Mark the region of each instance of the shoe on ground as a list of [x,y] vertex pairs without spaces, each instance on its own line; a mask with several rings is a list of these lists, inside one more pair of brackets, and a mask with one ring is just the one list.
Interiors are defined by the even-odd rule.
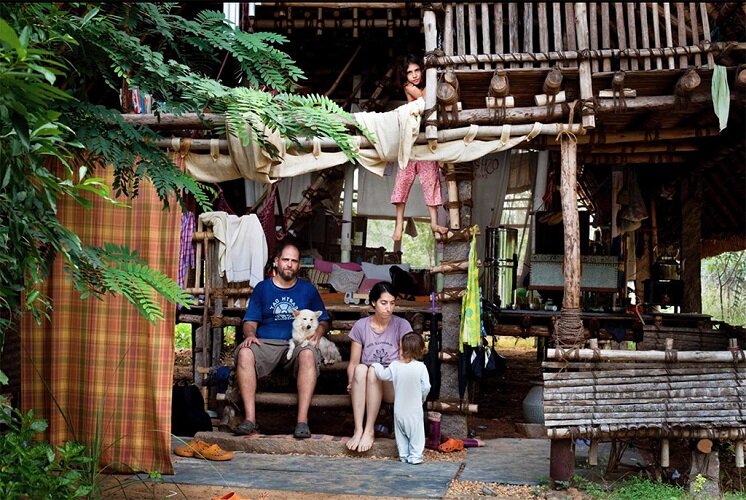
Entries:
[[311,432],[309,427],[307,423],[302,422],[298,422],[295,427],[294,431],[293,436],[298,439],[306,439],[311,437]]
[[258,427],[255,423],[248,420],[244,420],[236,429],[235,434],[239,436],[248,435],[253,433],[257,433],[259,431]]
[[205,459],[213,461],[228,461],[234,458],[234,454],[232,451],[228,451],[224,450],[217,444],[212,444],[200,450],[199,452],[195,453],[195,458]]
[[192,458],[196,456],[202,450],[210,446],[203,441],[197,440],[193,440],[188,443],[182,446],[177,447],[173,450],[175,455],[183,457]]

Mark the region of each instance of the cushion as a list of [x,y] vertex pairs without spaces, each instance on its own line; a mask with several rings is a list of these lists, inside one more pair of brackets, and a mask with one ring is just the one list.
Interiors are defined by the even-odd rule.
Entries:
[[364,277],[364,273],[362,271],[358,272],[345,269],[336,264],[333,263],[329,284],[333,286],[336,291],[344,293],[349,292],[356,293]]
[[373,286],[378,283],[384,280],[372,278],[364,278],[359,287],[357,292],[361,294],[369,294]]
[[332,273],[332,266],[335,264],[344,269],[358,272],[362,270],[360,264],[353,262],[344,263],[327,261],[320,259],[314,259],[314,268],[322,272],[328,273]]
[[362,265],[362,269],[365,274],[365,278],[382,280],[383,281],[390,281],[390,269],[392,265],[396,265],[405,271],[410,272],[410,264],[388,264],[380,265],[363,262]]

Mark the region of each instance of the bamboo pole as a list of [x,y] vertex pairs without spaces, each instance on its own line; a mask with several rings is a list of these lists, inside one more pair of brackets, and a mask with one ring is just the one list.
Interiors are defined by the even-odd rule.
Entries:
[[446,5],[444,27],[443,40],[443,44],[445,55],[454,55],[454,50],[453,43],[454,45],[453,22],[453,5],[449,3]]
[[637,426],[633,429],[628,426],[612,425],[599,426],[592,427],[585,426],[575,427],[560,427],[547,429],[547,436],[551,439],[561,439],[583,437],[588,437],[596,439],[605,439],[621,437],[660,437],[665,436],[671,438],[692,438],[713,436],[718,439],[725,440],[746,437],[746,428],[742,427],[732,428],[706,429],[665,427],[658,426],[643,428]]
[[[727,50],[741,51],[746,49],[746,42],[732,42],[734,43],[704,41],[698,46],[674,47],[658,47],[631,49],[607,49],[593,50],[589,49],[588,56],[592,59],[596,58],[600,59],[628,57],[636,57],[673,56],[702,53],[710,55]],[[445,66],[480,63],[539,61],[563,61],[576,60],[580,58],[579,51],[573,50],[566,51],[554,51],[546,53],[535,53],[531,54],[519,53],[491,54],[466,55],[433,57],[428,59],[425,66]],[[608,71],[605,67],[603,71]]]
[[[587,360],[596,359],[600,361],[611,360],[646,361],[667,361],[667,353],[664,351],[620,351],[606,350],[594,351],[590,349],[582,349],[570,351],[555,349],[548,349],[547,354],[547,359]],[[704,351],[681,351],[676,353],[676,360],[682,362],[693,362],[744,363],[743,358],[735,359],[733,353],[726,351],[722,352]]]
[[589,450],[588,459],[589,465],[594,466],[598,465],[598,440],[591,440]]
[[478,412],[478,405],[459,402],[457,401],[427,401],[427,410],[436,411],[443,413],[469,413],[473,414]]
[[[599,49],[598,28],[598,24],[597,5],[594,1],[589,4],[589,19],[590,41],[590,48],[594,50]],[[592,71],[597,72],[599,67],[599,63],[597,59],[591,60]]]
[[719,388],[707,387],[703,388],[687,388],[647,390],[632,391],[628,388],[623,392],[607,392],[595,400],[588,399],[588,395],[582,392],[556,392],[545,391],[544,400],[548,406],[550,401],[556,401],[566,404],[583,404],[596,403],[600,400],[606,401],[610,404],[614,404],[628,402],[632,399],[637,400],[646,400],[676,398],[687,398],[699,400],[703,398],[740,398],[735,400],[740,401],[741,396],[738,389],[729,387]]
[[[504,53],[503,16],[503,2],[495,2],[493,6],[494,20],[495,48],[495,53]],[[503,64],[498,62],[495,68],[503,68]]]
[[744,439],[740,439],[735,442],[735,464],[737,468],[744,468]]
[[561,134],[561,184],[560,188],[564,231],[564,284],[563,309],[580,309],[580,261],[579,228],[577,204],[577,145],[575,140],[567,134]]
[[[472,3],[467,4],[469,35],[469,53],[479,53],[477,41],[477,28],[476,9],[476,5]],[[471,67],[472,70],[478,70],[478,64],[472,64]]]
[[[527,53],[533,53],[533,2],[525,2],[522,4],[524,9],[523,28],[523,51]],[[523,68],[532,68],[534,63],[524,62]]]
[[[588,33],[588,26],[585,3],[575,3],[575,18],[577,38],[577,46],[580,51],[589,49]],[[579,80],[581,99],[586,100],[593,99],[594,96],[592,86],[592,74],[589,59],[583,59],[579,61]],[[585,129],[591,129],[595,128],[595,118],[592,109],[585,110],[581,108],[582,118],[582,124]]]
[[457,203],[459,200],[457,183],[455,179],[455,168],[454,164],[450,163],[446,165],[446,177],[448,196],[449,210],[449,228],[454,229],[460,229],[460,212]]
[[553,35],[555,52],[562,53],[565,48],[563,45],[562,34],[563,32],[562,27],[561,4],[556,2],[552,4],[553,33]]
[[[425,98],[425,107],[426,113],[433,113],[426,118],[425,135],[430,145],[431,149],[437,148],[437,121],[436,102],[437,70],[435,67],[428,67],[425,72],[426,81]],[[436,19],[434,11],[430,8],[426,8],[423,13],[423,22],[425,30],[425,50],[429,53],[436,49],[437,36],[436,29]]]
[[[586,387],[596,385],[605,385],[622,386],[626,384],[633,385],[643,384],[668,383],[669,378],[675,378],[675,382],[690,382],[694,387],[697,382],[730,380],[734,379],[734,372],[730,369],[713,373],[692,369],[686,374],[672,369],[670,374],[663,370],[632,370],[635,375],[622,376],[621,372],[630,372],[626,370],[613,372],[611,376],[603,376],[603,372],[599,371],[587,372],[579,372],[586,377],[561,378],[563,377],[544,379],[545,388],[559,388]],[[739,375],[746,375],[746,370],[741,369],[735,372]]]
[[565,22],[566,44],[566,48],[569,50],[575,50],[577,46],[576,43],[576,18],[573,3],[567,2],[564,5]]
[[[673,42],[671,20],[670,3],[665,1],[663,5],[664,9],[664,21],[666,40],[666,47],[673,47]],[[675,61],[673,56],[668,56],[667,60],[669,69],[675,69]]]
[[[307,29],[313,28],[325,30],[336,29],[353,29],[353,38],[358,38],[358,29],[379,29],[384,28],[388,29],[390,25],[388,19],[372,19],[368,18],[358,19],[353,11],[353,19],[318,19],[310,23],[305,19],[298,18],[277,20],[273,19],[259,18],[255,19],[254,27],[256,31],[274,31],[278,30]],[[398,30],[412,28],[418,28],[422,25],[420,19],[415,18],[407,19],[398,18],[392,20],[394,29]]]
[[[623,6],[625,4],[618,2],[614,3],[614,7],[616,23],[618,45],[619,49],[627,49],[626,33],[625,26]],[[627,58],[622,58],[619,62],[621,70],[627,70],[629,67]]]
[[[706,2],[700,2],[700,11],[702,18],[703,40],[703,44],[711,41],[711,35],[708,14]],[[711,53],[707,53],[707,63],[709,68],[714,68],[714,57]]]
[[[650,46],[649,32],[647,12],[646,2],[641,2],[639,11],[640,13],[641,28],[641,32],[642,48],[649,48]],[[643,70],[651,70],[651,58],[644,58],[643,63]]]
[[[686,25],[684,3],[680,2],[676,2],[677,18],[678,23],[677,24],[678,46],[687,46]],[[679,67],[682,69],[686,69],[689,65],[687,55],[681,55],[679,58]]]
[[468,270],[468,260],[452,261],[445,261],[441,260],[440,264],[432,267],[430,270],[431,273],[442,273],[465,272]]
[[466,54],[466,45],[465,22],[464,5],[459,2],[456,6],[456,50],[458,55],[462,55]]
[[[629,48],[633,49],[637,48],[636,16],[635,11],[640,8],[632,2],[627,2],[627,21],[629,32],[629,39],[628,37]],[[631,70],[635,71],[639,69],[638,62],[639,64],[638,58],[630,58],[630,64]],[[679,44],[683,46],[687,44]]]
[[[602,44],[603,47],[611,47],[610,32],[610,21],[609,4],[605,2],[601,4],[601,8]],[[602,64],[603,68],[603,71],[611,71],[611,62],[610,58],[603,58]]]
[[[696,2],[690,2],[689,5],[690,20],[692,35],[692,39],[693,45],[698,45],[700,41],[698,22],[697,15]],[[695,67],[700,67],[702,62],[700,54],[694,54],[694,63]]]
[[670,463],[669,458],[669,440],[665,438],[661,439],[660,456],[660,463],[661,467],[669,467]]
[[[651,3],[653,18],[654,43],[654,47],[661,47],[660,25],[659,18],[659,11],[657,7],[656,3]],[[662,59],[659,55],[656,59],[656,69],[663,69],[663,63]]]
[[[256,394],[256,404],[296,406],[298,398],[296,393],[269,393],[264,392]],[[351,404],[349,395],[330,395],[314,394],[310,406],[316,408],[321,407],[349,407]]]
[[[518,4],[515,2],[508,2],[508,18],[509,40],[509,48],[510,52],[516,52],[520,51],[518,32],[519,23],[518,18]],[[511,63],[510,68],[516,68],[518,64]]]
[[481,8],[481,23],[482,45],[482,49],[481,53],[488,53],[492,50],[490,35],[489,10],[489,6],[486,2],[482,2],[480,6]]

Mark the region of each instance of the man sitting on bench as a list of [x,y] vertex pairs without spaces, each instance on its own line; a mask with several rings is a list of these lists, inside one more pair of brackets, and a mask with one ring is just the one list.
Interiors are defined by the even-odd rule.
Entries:
[[[317,289],[308,281],[298,279],[300,264],[300,252],[296,244],[287,241],[280,244],[273,265],[276,275],[260,282],[253,291],[242,325],[243,340],[236,348],[236,379],[243,402],[245,420],[237,427],[236,435],[245,435],[257,432],[255,405],[257,380],[270,374],[276,367],[281,366],[286,370],[293,369],[297,384],[298,400],[297,423],[293,434],[297,439],[309,438],[311,434],[308,424],[308,412],[315,388],[321,362],[321,354],[317,347],[319,340],[329,328],[329,317]],[[308,346],[296,348],[290,360],[286,357],[294,318],[292,309],[322,311],[312,342]]]

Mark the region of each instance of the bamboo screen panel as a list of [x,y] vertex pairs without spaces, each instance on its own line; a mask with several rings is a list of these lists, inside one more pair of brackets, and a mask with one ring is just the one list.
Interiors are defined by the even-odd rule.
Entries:
[[[622,57],[609,53],[592,59],[592,71],[671,69],[685,68],[692,66],[713,65],[712,54],[693,54],[662,56],[640,53],[639,49],[675,47],[696,47],[711,40],[706,4],[702,2],[642,2],[610,3],[591,2],[586,4],[590,50],[614,49],[629,50],[631,57]],[[448,4],[445,8],[442,36],[442,48],[446,55],[466,55],[524,53],[528,54],[577,51],[574,3],[552,3],[484,2]],[[455,67],[462,70],[492,70],[496,68],[534,68],[554,66],[553,61],[528,61],[461,64]],[[577,68],[577,60],[566,60],[559,63],[561,67]]]

